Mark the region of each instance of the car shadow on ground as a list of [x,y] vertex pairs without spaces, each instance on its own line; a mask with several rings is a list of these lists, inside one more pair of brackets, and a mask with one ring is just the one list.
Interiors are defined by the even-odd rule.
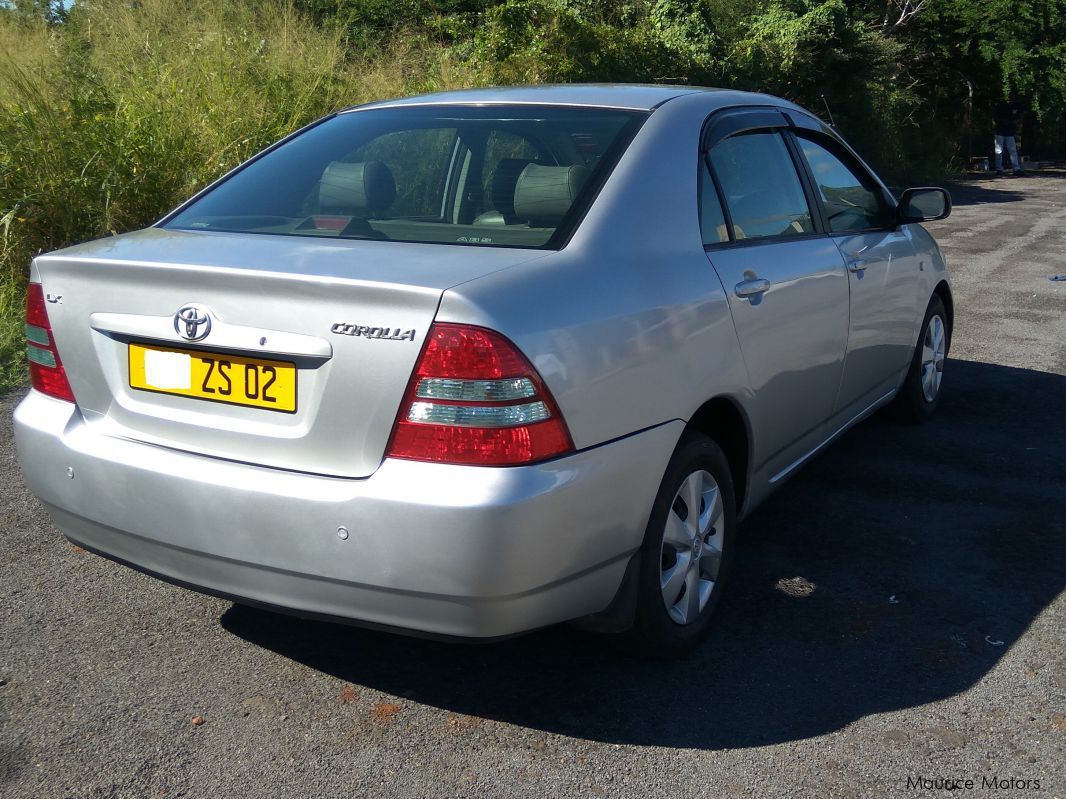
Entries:
[[711,749],[748,747],[807,738],[834,731],[866,715],[919,705],[963,692],[984,676],[1063,588],[1062,556],[1066,535],[1066,427],[1057,416],[1066,405],[1066,377],[981,363],[951,361],[940,416],[926,426],[904,426],[876,417],[848,434],[796,477],[744,523],[733,582],[722,603],[712,636],[693,655],[679,662],[638,662],[620,653],[602,639],[563,627],[488,646],[447,644],[286,617],[241,606],[225,611],[221,623],[234,635],[338,678],[450,711],[576,737],[616,743]]

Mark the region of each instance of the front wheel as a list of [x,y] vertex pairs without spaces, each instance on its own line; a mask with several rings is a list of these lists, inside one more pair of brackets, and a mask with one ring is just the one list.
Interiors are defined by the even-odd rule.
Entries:
[[635,623],[626,636],[630,648],[650,657],[673,657],[687,653],[706,635],[725,582],[732,556],[735,527],[735,504],[733,483],[728,462],[718,445],[707,436],[685,433],[668,466],[655,501],[642,546]]
[[889,407],[890,414],[901,420],[918,423],[926,421],[933,415],[941,399],[944,369],[950,345],[951,332],[947,322],[947,315],[941,298],[934,294],[929,304],[923,321],[922,330],[907,375],[899,392]]

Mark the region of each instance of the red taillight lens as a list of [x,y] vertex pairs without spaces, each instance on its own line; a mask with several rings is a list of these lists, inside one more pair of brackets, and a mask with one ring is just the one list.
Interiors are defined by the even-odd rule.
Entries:
[[390,457],[460,464],[500,466],[526,464],[551,458],[574,449],[571,438],[557,406],[536,370],[511,342],[495,331],[464,325],[437,323],[432,327],[400,409],[388,451]]
[[31,283],[27,285],[26,306],[26,323],[27,353],[32,387],[47,395],[70,402],[75,401],[61,360],[55,346],[49,321],[42,286],[38,283]]

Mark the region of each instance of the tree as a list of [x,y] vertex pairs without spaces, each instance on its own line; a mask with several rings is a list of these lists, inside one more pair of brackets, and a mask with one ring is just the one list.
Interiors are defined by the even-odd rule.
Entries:
[[0,0],[0,12],[13,15],[27,20],[32,19],[43,19],[51,24],[59,24],[65,20],[72,4],[71,0]]

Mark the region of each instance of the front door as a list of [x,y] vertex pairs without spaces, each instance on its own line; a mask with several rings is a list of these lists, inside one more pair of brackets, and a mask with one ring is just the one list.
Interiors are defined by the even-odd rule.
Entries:
[[911,358],[915,344],[916,292],[920,264],[908,233],[894,225],[894,214],[871,176],[840,146],[827,137],[805,131],[797,131],[797,142],[810,168],[810,175],[823,203],[827,227],[848,268],[851,301],[850,328],[846,358],[836,408],[839,423],[845,423],[896,388]]

